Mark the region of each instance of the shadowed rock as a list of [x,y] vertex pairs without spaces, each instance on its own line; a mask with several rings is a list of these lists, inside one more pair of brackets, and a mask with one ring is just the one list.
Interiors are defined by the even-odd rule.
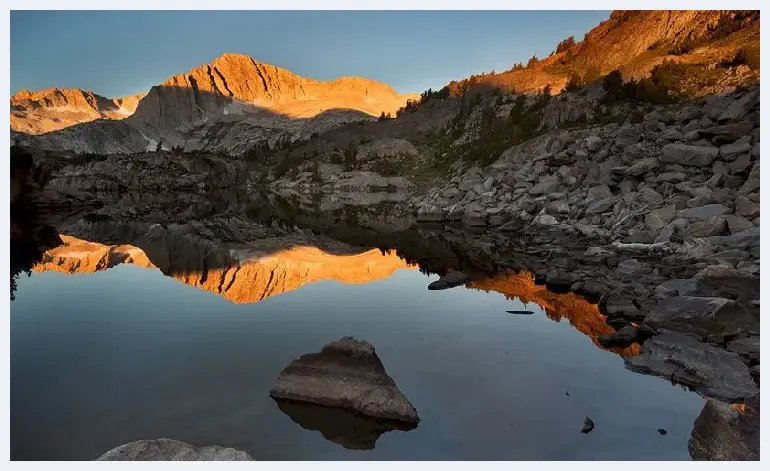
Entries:
[[735,335],[745,330],[754,323],[754,318],[742,305],[734,301],[722,298],[710,297],[679,296],[664,299],[658,302],[654,309],[646,317],[645,322],[653,327],[669,329],[704,337],[709,336],[721,337]]
[[748,399],[745,404],[737,404],[733,405],[714,400],[708,400],[701,413],[696,420],[688,445],[689,452],[694,460],[724,460],[728,461],[749,460],[759,460],[760,405],[759,394]]
[[226,448],[218,446],[195,447],[184,442],[165,438],[153,440],[139,440],[122,445],[108,451],[96,459],[96,461],[255,461],[248,453],[231,448]]
[[635,372],[651,374],[667,378],[674,382],[689,386],[706,396],[726,401],[734,401],[754,395],[759,391],[752,381],[748,368],[742,361],[738,354],[705,343],[683,334],[665,332],[648,340],[642,345],[641,354],[626,360],[626,367]]
[[471,278],[466,274],[459,271],[451,271],[437,280],[429,284],[428,289],[431,290],[439,290],[448,289],[465,284],[471,281]]
[[640,336],[637,328],[631,325],[626,325],[616,332],[599,336],[597,340],[602,347],[607,348],[619,347],[624,348],[638,341]]
[[281,372],[269,395],[275,399],[284,399],[324,406],[346,409],[369,417],[414,423],[419,423],[418,413],[407,399],[398,389],[393,379],[388,376],[382,363],[370,343],[348,337],[326,344],[319,353],[306,354],[295,360]]
[[418,425],[409,422],[370,418],[349,410],[332,407],[328,407],[295,401],[280,399],[274,399],[279,409],[287,415],[296,423],[307,430],[318,431],[329,441],[351,450],[369,450],[374,449],[378,438],[384,433],[394,430],[410,431]]

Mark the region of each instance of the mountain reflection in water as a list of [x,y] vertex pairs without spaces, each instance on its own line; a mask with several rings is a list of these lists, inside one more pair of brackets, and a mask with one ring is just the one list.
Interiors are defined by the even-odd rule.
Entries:
[[[388,278],[398,269],[419,269],[418,265],[408,262],[396,255],[396,250],[373,249],[360,253],[338,254],[328,253],[316,247],[299,246],[280,250],[222,268],[205,268],[167,275],[185,284],[220,295],[237,304],[258,302],[267,298],[301,288],[306,284],[326,280],[333,280],[345,283],[365,283]],[[478,278],[467,284],[466,288],[500,293],[509,299],[537,305],[548,318],[558,322],[565,318],[577,330],[590,338],[600,348],[597,337],[614,331],[605,321],[597,306],[572,293],[557,294],[535,284],[533,275],[527,273],[508,273],[486,278]],[[127,244],[107,245],[83,240],[62,234],[63,244],[47,251],[42,255],[42,260],[33,266],[33,272],[93,273],[111,268],[119,264],[130,264],[145,268],[157,268],[142,249]],[[639,344],[627,347],[608,349],[625,358],[639,353]]]
[[[12,459],[90,459],[123,442],[160,436],[243,449],[262,459],[687,459],[686,442],[701,400],[656,379],[628,372],[620,359],[638,353],[638,346],[606,351],[597,345],[596,336],[612,331],[594,305],[573,294],[555,294],[535,284],[532,274],[516,266],[516,256],[487,250],[480,236],[407,229],[373,212],[360,212],[354,225],[342,215],[327,212],[316,218],[297,212],[289,222],[269,212],[256,219],[240,215],[213,216],[194,221],[162,224],[88,215],[58,225],[55,245],[34,244],[39,251],[25,261],[33,276],[19,280],[17,299],[12,303],[11,425]],[[389,373],[425,420],[414,430],[338,410],[271,400],[267,393],[281,370],[292,360],[346,334],[373,342]],[[471,282],[445,291],[428,291],[429,284],[454,269],[469,274]],[[587,414],[597,423],[589,439],[574,437]],[[508,315],[522,309],[534,311],[534,315]],[[656,430],[662,426],[669,432],[663,440]]]

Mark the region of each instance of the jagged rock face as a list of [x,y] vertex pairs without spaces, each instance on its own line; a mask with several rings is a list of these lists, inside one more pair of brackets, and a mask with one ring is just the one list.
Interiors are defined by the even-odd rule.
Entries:
[[[188,150],[224,150],[230,153],[240,153],[265,140],[273,145],[279,137],[308,137],[347,122],[373,118],[384,112],[393,114],[409,100],[418,95],[400,95],[387,85],[363,78],[345,77],[327,83],[301,77],[279,67],[260,63],[248,56],[239,54],[225,54],[210,63],[173,77],[152,88],[146,95],[112,100],[79,90],[32,94],[26,91],[12,98],[12,130],[29,134],[39,134],[57,129],[62,131],[41,137],[14,136],[20,142],[56,150],[62,149],[99,154],[137,152],[155,148],[161,141],[164,149],[181,146]],[[63,121],[56,115],[64,107],[84,109]],[[88,123],[99,118],[118,119],[127,118],[122,127],[113,122]],[[40,111],[33,115],[26,111],[33,108]],[[56,124],[37,124],[56,120]],[[37,103],[48,104],[41,108]]]
[[[583,39],[564,51],[553,54],[530,67],[491,75],[477,76],[478,87],[497,87],[507,90],[514,89],[519,92],[529,92],[539,90],[548,84],[555,90],[561,90],[567,83],[569,73],[576,72],[581,75],[591,68],[595,68],[601,74],[606,74],[615,69],[619,69],[625,77],[639,78],[648,74],[651,68],[667,58],[679,62],[716,65],[719,61],[732,59],[739,49],[748,48],[754,50],[759,54],[759,16],[748,18],[740,25],[742,29],[726,40],[710,40],[709,28],[715,28],[723,14],[734,15],[739,12],[710,10],[694,11],[624,11],[620,10],[612,13],[609,19],[601,23],[587,33]],[[758,79],[759,71],[725,71],[719,83],[720,87],[739,84],[747,80]],[[692,48],[689,52],[677,55],[668,53],[685,43],[690,44]],[[450,92],[459,93],[461,83],[451,82]],[[702,95],[711,93],[715,90],[701,90]]]
[[586,35],[584,43],[576,55],[576,63],[596,65],[601,71],[611,70],[626,64],[632,59],[644,53],[657,42],[682,42],[687,38],[701,38],[707,33],[708,27],[716,24],[724,11],[665,11],[641,11],[614,11],[608,20],[595,27]]
[[235,449],[216,446],[195,447],[187,443],[176,440],[163,438],[155,440],[139,440],[122,445],[106,452],[94,461],[255,461],[248,453]]
[[89,91],[74,89],[61,89],[56,88],[33,92],[23,90],[11,97],[11,130],[36,135],[58,130],[77,124],[102,119],[121,120],[133,114],[143,94],[119,98],[109,99]]

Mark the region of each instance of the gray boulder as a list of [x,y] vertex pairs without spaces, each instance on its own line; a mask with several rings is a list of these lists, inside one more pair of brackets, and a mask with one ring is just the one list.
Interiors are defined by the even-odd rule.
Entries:
[[714,400],[707,400],[700,414],[696,420],[688,444],[689,453],[694,460],[727,461],[760,461],[760,395],[758,393],[746,400],[742,407],[737,407],[725,402]]
[[645,174],[657,168],[658,166],[658,160],[653,157],[648,157],[650,158],[645,158],[637,162],[627,169],[625,171],[625,175],[632,177],[637,177]]
[[640,336],[638,328],[631,325],[627,325],[615,332],[598,336],[597,340],[600,345],[605,348],[625,348],[638,341]]
[[659,182],[667,182],[676,183],[684,181],[687,179],[687,175],[682,172],[665,172],[658,175],[657,180]]
[[745,121],[739,121],[741,122],[730,123],[698,130],[697,133],[702,136],[711,139],[716,145],[733,142],[748,134],[753,130],[754,126],[751,122]]
[[612,196],[595,202],[591,203],[586,210],[586,214],[599,214],[607,212],[611,210],[615,205],[617,201],[617,197]]
[[745,330],[755,322],[748,310],[740,304],[728,299],[716,297],[679,296],[661,299],[647,316],[645,322],[656,329],[667,329],[694,335],[703,338],[714,336],[718,339],[735,335]]
[[96,461],[255,461],[248,453],[231,448],[226,448],[218,446],[195,447],[184,442],[165,438],[153,440],[139,440],[122,445],[108,451],[96,459]]
[[739,99],[733,102],[718,118],[718,122],[729,121],[734,121],[742,118],[748,114],[759,101],[759,90],[754,90],[745,94]]
[[760,336],[751,336],[733,340],[727,343],[726,348],[729,350],[747,358],[750,362],[758,362],[760,359]]
[[561,182],[559,176],[554,174],[546,176],[539,180],[529,191],[530,194],[537,195],[552,193],[559,189]]
[[381,419],[415,423],[419,422],[417,411],[397,387],[395,382],[387,373],[372,344],[349,337],[343,338],[325,345],[319,353],[306,354],[295,360],[281,372],[269,395],[278,400],[289,400],[329,407],[335,407],[356,412],[364,416]]
[[751,219],[757,217],[760,213],[760,204],[751,200],[745,196],[740,195],[735,198],[736,215],[745,217]]
[[691,208],[682,211],[678,214],[678,218],[681,218],[693,220],[706,220],[713,216],[718,216],[731,213],[731,209],[721,204],[708,204],[703,206]]
[[687,335],[665,331],[643,343],[640,355],[628,358],[625,363],[628,369],[639,373],[655,375],[692,388],[708,397],[730,402],[747,398],[757,393],[758,389],[751,379],[748,368],[735,353],[699,341]]
[[719,156],[726,161],[733,161],[740,154],[748,154],[752,150],[752,146],[749,141],[749,136],[745,136],[733,143],[722,145],[719,149]]
[[731,215],[725,215],[724,217],[727,222],[730,234],[735,234],[742,231],[749,229],[753,229],[755,227],[751,221],[741,216]]
[[697,222],[688,226],[687,231],[687,235],[694,237],[705,237],[725,235],[729,232],[728,228],[727,221],[723,216],[712,216],[705,220]]
[[719,152],[718,148],[695,146],[683,144],[673,143],[662,147],[661,162],[669,164],[676,164],[688,166],[705,167],[711,165]]
[[676,214],[676,205],[671,204],[662,208],[651,211],[645,216],[645,223],[647,227],[653,230],[660,230],[673,220]]
[[639,126],[631,124],[626,124],[619,129],[615,139],[615,143],[618,147],[625,148],[638,142],[641,138],[641,134]]
[[584,202],[585,205],[589,205],[594,202],[611,197],[613,196],[610,188],[606,185],[599,185],[589,189],[587,196]]
[[609,318],[622,318],[633,321],[639,321],[644,320],[645,314],[640,311],[631,299],[621,293],[613,292],[603,297],[599,302],[599,307],[600,311]]

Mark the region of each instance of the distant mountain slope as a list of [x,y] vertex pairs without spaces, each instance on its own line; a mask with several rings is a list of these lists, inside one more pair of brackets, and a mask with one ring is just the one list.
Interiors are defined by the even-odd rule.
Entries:
[[[583,77],[588,72],[592,79],[618,68],[626,78],[637,78],[647,75],[653,67],[667,59],[688,64],[698,64],[708,68],[734,58],[739,50],[743,50],[751,58],[756,58],[756,71],[738,79],[748,81],[759,78],[758,64],[760,36],[759,11],[668,11],[647,10],[643,11],[614,11],[609,18],[588,32],[581,42],[567,37],[549,57],[496,74],[485,74],[450,83],[449,92],[456,97],[471,86],[530,92],[539,90],[549,84],[555,92],[565,87],[571,73]],[[714,90],[704,89],[701,93],[708,94]]]
[[[235,154],[282,145],[287,141],[308,139],[351,122],[372,121],[383,112],[393,114],[419,95],[399,95],[387,85],[361,78],[345,78],[324,82],[301,77],[285,69],[260,63],[245,54],[225,54],[210,63],[173,77],[154,87],[138,102],[132,115],[120,120],[101,119],[114,117],[113,107],[119,102],[83,92],[82,100],[77,94],[69,101],[81,103],[83,121],[55,132],[33,137],[60,117],[45,114],[61,107],[58,100],[41,101],[51,104],[12,118],[11,139],[19,144],[46,149],[105,154],[137,152],[157,148],[220,152]],[[438,95],[442,97],[460,97],[491,89],[501,89],[506,92],[533,93],[549,85],[554,92],[562,91],[570,79],[576,77],[583,82],[592,82],[616,69],[627,79],[646,77],[660,64],[664,73],[652,80],[665,79],[667,90],[698,96],[714,95],[734,87],[759,81],[759,54],[760,20],[758,11],[724,11],[616,11],[606,20],[587,33],[581,42],[567,37],[548,58],[533,58],[527,66],[519,65],[503,73],[478,75],[449,83]],[[434,107],[427,122],[419,124],[421,128],[440,128],[451,116]],[[415,124],[404,113],[395,123],[376,123],[376,132]],[[25,103],[30,100],[20,95],[12,98],[12,114],[22,112],[13,107],[14,102]],[[68,124],[77,120],[70,115]]]
[[[384,112],[393,114],[410,99],[416,99],[419,95],[400,95],[387,85],[364,78],[346,77],[327,82],[312,80],[275,66],[260,63],[248,56],[239,54],[225,54],[210,63],[173,77],[152,88],[144,96],[113,100],[85,91],[56,89],[34,93],[23,91],[11,98],[11,129],[14,140],[48,149],[60,149],[98,153],[142,151],[163,142],[164,147],[181,146],[191,150],[202,148],[237,147],[243,139],[242,131],[251,139],[274,142],[282,136],[308,136],[315,132],[321,132],[340,123],[363,119],[372,119]],[[220,142],[223,130],[230,131],[235,125],[238,132],[232,136],[232,142]],[[32,138],[24,134],[44,135]],[[104,121],[122,119],[121,123]]]
[[77,89],[62,89],[55,88],[34,92],[23,90],[11,97],[10,103],[11,107],[11,129],[29,134],[42,134],[77,124],[102,119],[111,119],[116,120],[123,119],[133,114],[143,94],[113,99],[106,98],[89,91]]

